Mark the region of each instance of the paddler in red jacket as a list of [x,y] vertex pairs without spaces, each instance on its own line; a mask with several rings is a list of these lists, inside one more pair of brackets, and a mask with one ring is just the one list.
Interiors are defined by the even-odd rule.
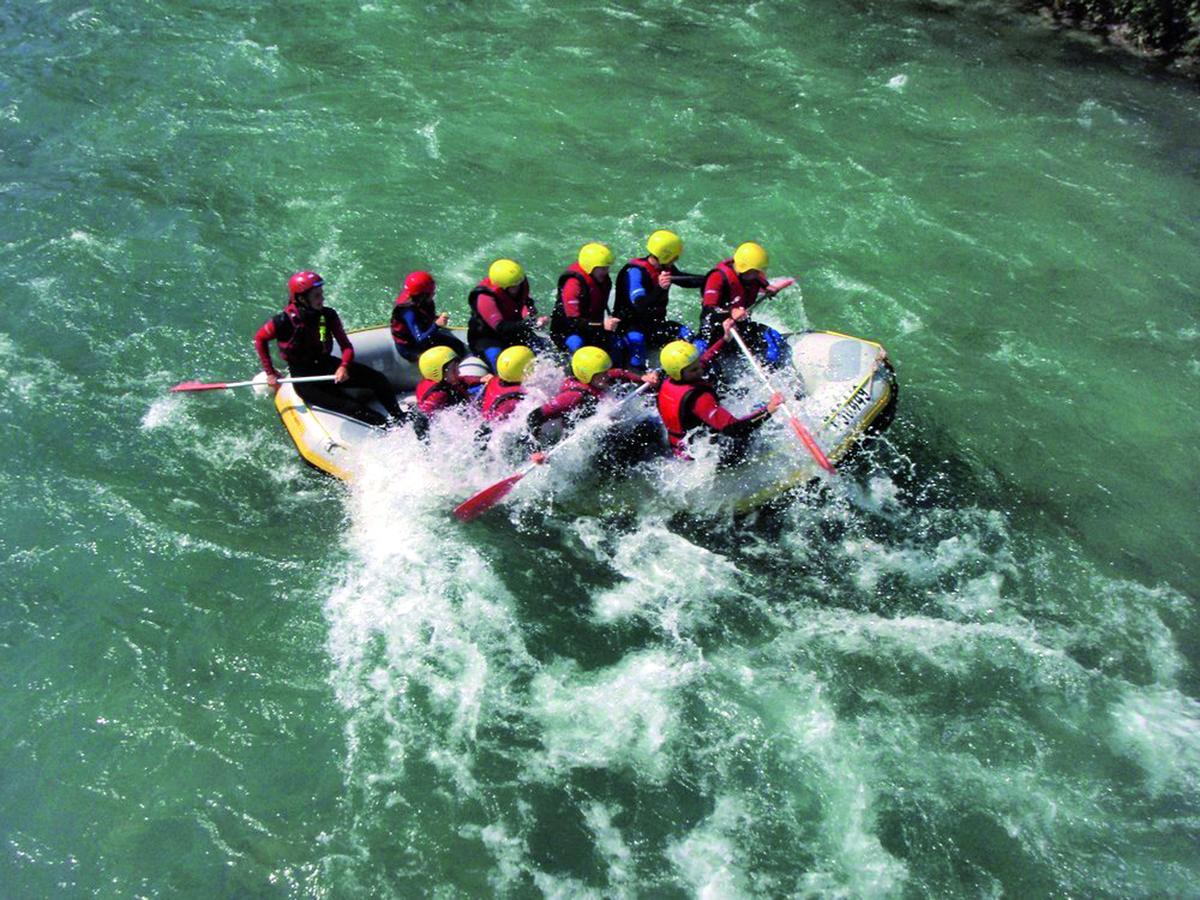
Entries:
[[[733,256],[717,264],[705,277],[702,295],[702,305],[699,336],[702,341],[711,342],[721,335],[722,322],[736,310],[750,311],[758,301],[760,296],[771,297],[795,282],[789,278],[769,284],[765,274],[769,259],[766,250],[757,243],[747,242],[738,246]],[[753,351],[772,366],[781,366],[790,362],[787,343],[778,331],[739,316],[739,332]]]
[[594,346],[586,346],[576,350],[571,359],[572,374],[563,381],[556,396],[531,412],[526,420],[531,435],[546,422],[561,417],[569,424],[594,413],[608,386],[617,381],[655,385],[659,381],[657,373],[642,374],[614,367],[612,359],[606,351]]
[[558,348],[573,354],[585,345],[612,350],[618,320],[608,314],[608,304],[612,286],[609,271],[614,259],[612,251],[601,243],[588,243],[581,248],[577,258],[559,278],[556,303],[550,319],[550,332],[553,341]]
[[658,410],[665,426],[672,451],[680,459],[692,459],[687,451],[687,436],[692,429],[704,427],[722,436],[721,463],[734,463],[744,455],[750,435],[765,422],[784,401],[780,393],[773,394],[766,406],[744,417],[737,417],[721,405],[714,388],[703,380],[704,368],[723,348],[734,319],[728,317],[722,324],[723,336],[709,346],[702,355],[694,344],[682,340],[667,344],[660,354],[660,364],[668,377],[660,386],[657,399]]
[[465,355],[466,346],[445,327],[448,323],[448,314],[437,312],[434,300],[436,282],[428,272],[419,270],[409,273],[405,278],[403,290],[395,299],[391,317],[390,330],[398,353],[410,362],[417,362],[422,354],[431,347],[444,346],[452,348],[457,355]]
[[543,348],[549,346],[533,329],[546,325],[547,317],[538,315],[524,270],[519,263],[509,259],[499,259],[492,263],[485,278],[470,292],[468,299],[471,315],[468,325],[468,343],[472,351],[485,359],[495,372],[498,357],[505,348],[520,346]]
[[490,380],[485,388],[482,400],[482,414],[484,419],[489,422],[499,421],[507,417],[526,395],[522,382],[532,369],[535,362],[535,356],[530,348],[520,345],[507,348],[497,356],[496,365],[497,377]]
[[419,410],[428,416],[439,410],[469,403],[473,398],[471,388],[487,383],[495,377],[489,373],[482,376],[465,375],[459,372],[459,358],[450,346],[435,346],[425,351],[420,357],[418,365],[423,378],[414,390]]
[[[255,335],[254,344],[271,390],[278,390],[279,375],[272,361],[269,346],[270,341],[275,340],[292,377],[334,374],[333,382],[295,383],[295,390],[306,403],[344,414],[376,426],[405,421],[408,416],[399,406],[394,388],[382,373],[354,361],[354,350],[336,311],[324,305],[323,280],[316,272],[302,271],[292,276],[288,283],[288,303],[284,310],[264,323]],[[388,413],[388,419],[346,393],[342,388],[364,388],[369,390]],[[341,350],[340,358],[334,357],[331,352],[335,340]]]

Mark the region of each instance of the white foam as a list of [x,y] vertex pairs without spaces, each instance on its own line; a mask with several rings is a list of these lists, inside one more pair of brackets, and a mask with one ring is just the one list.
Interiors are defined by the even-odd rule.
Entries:
[[746,856],[745,849],[739,846],[736,834],[747,825],[749,817],[741,802],[735,797],[723,796],[718,799],[713,813],[684,837],[670,846],[667,855],[694,896],[710,900],[752,896],[749,882],[738,862]]
[[584,810],[585,823],[593,835],[597,852],[606,863],[609,890],[628,891],[631,895],[636,894],[635,872],[633,855],[620,830],[613,823],[613,817],[620,809],[594,801],[586,806]]
[[[907,544],[882,544],[873,540],[855,537],[844,540],[842,547],[844,554],[855,566],[853,577],[856,588],[865,593],[875,592],[884,577],[902,575],[908,584],[918,586],[933,586],[948,575],[968,575],[948,590],[935,592],[946,612],[957,618],[992,617],[1006,603],[1002,590],[1007,577],[1016,576],[1017,568],[1007,551],[984,549],[980,537],[969,532],[943,539],[932,546],[915,542]],[[1003,532],[1003,523],[994,517],[979,524],[986,536]],[[981,574],[970,578],[971,570],[980,570]]]
[[593,617],[600,623],[611,623],[634,617],[656,624],[661,630],[677,638],[711,621],[720,599],[742,595],[736,587],[739,573],[736,566],[720,555],[692,543],[671,531],[662,519],[655,517],[641,523],[634,533],[622,536],[610,549],[604,525],[595,520],[581,520],[576,523],[576,533],[598,559],[609,564],[622,575],[622,581],[612,588],[598,593],[593,600]]
[[518,837],[510,835],[502,824],[493,824],[483,828],[479,835],[484,846],[495,859],[497,864],[488,882],[500,893],[517,887],[526,869],[525,860],[527,853],[524,841]]
[[281,67],[278,49],[277,45],[263,45],[247,38],[242,38],[231,45],[257,69],[270,75],[278,75]]
[[417,133],[421,135],[425,140],[427,151],[431,159],[438,160],[441,158],[439,141],[437,131],[437,127],[440,123],[439,119],[417,128]]
[[1130,688],[1112,710],[1113,730],[1111,741],[1115,750],[1135,762],[1143,771],[1148,789],[1155,796],[1169,791],[1194,798],[1200,790],[1200,702],[1173,689],[1150,688],[1142,690]]
[[160,397],[152,402],[141,420],[141,429],[150,430],[171,424],[181,418],[181,405],[177,396]]
[[551,772],[576,768],[628,768],[650,782],[662,782],[673,765],[668,747],[678,731],[677,691],[697,678],[704,665],[657,649],[628,655],[614,666],[596,673],[581,673],[573,663],[562,662],[536,675],[531,690],[532,711],[541,723],[544,748],[540,769]]
[[[372,444],[362,456],[349,496],[351,526],[346,547],[352,558],[325,606],[330,625],[328,647],[335,664],[333,681],[338,700],[366,725],[382,718],[388,729],[388,757],[379,773],[394,779],[417,748],[466,795],[475,792],[472,748],[481,722],[489,715],[502,714],[511,701],[508,686],[531,662],[513,616],[512,598],[489,565],[472,547],[459,541],[457,527],[449,516],[461,479],[456,456],[428,455],[409,431],[397,431]],[[419,716],[408,716],[416,686],[423,690],[437,723],[438,732],[431,734]],[[357,737],[357,723],[349,734]],[[382,761],[363,762],[378,767]]]

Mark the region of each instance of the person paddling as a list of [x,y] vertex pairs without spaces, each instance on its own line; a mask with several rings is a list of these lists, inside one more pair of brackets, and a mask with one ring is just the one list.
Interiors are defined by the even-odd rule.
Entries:
[[658,374],[653,372],[642,374],[614,367],[610,355],[602,349],[594,346],[585,346],[577,350],[571,357],[571,375],[563,381],[556,396],[532,411],[526,419],[531,436],[546,422],[556,419],[563,419],[565,424],[570,425],[594,413],[601,398],[605,396],[607,388],[614,382],[646,383],[653,386],[659,382]]
[[490,381],[494,376],[489,373],[482,376],[465,375],[459,372],[459,358],[450,346],[436,346],[425,351],[419,359],[418,366],[423,377],[416,387],[415,394],[419,410],[428,416],[442,409],[467,404],[473,399],[472,388]]
[[703,379],[705,367],[723,348],[734,319],[730,317],[722,323],[723,334],[701,354],[695,344],[681,340],[668,343],[660,354],[660,364],[668,377],[660,385],[657,401],[658,410],[665,426],[672,451],[677,458],[687,460],[693,459],[688,452],[688,435],[695,429],[704,428],[718,434],[722,464],[737,462],[746,454],[750,435],[765,423],[783,402],[783,396],[775,392],[764,407],[744,417],[737,417],[722,406],[714,388]]
[[[772,283],[768,282],[765,274],[769,259],[767,251],[757,243],[747,242],[738,246],[733,256],[717,264],[704,278],[699,336],[702,341],[711,342],[720,336],[723,320],[740,310],[748,314],[761,297],[771,297],[794,282],[788,279]],[[778,331],[739,315],[739,332],[754,352],[773,367],[788,364],[787,343]]]
[[614,257],[610,249],[601,243],[587,243],[580,250],[576,262],[571,264],[558,280],[557,299],[550,320],[551,339],[559,349],[573,354],[586,345],[612,350],[618,320],[608,315],[608,304],[612,283],[609,273]]
[[617,276],[612,316],[618,320],[617,332],[624,340],[628,364],[635,368],[644,368],[648,354],[671,340],[690,337],[690,331],[679,322],[667,318],[670,289],[672,285],[688,288],[700,288],[705,276],[680,271],[675,264],[683,252],[683,242],[676,233],[657,229],[647,240],[647,256],[631,259],[622,267]]
[[436,282],[428,272],[419,270],[409,273],[405,278],[403,290],[395,299],[391,317],[390,330],[398,353],[410,362],[417,362],[423,353],[432,347],[441,346],[452,348],[455,355],[466,354],[466,346],[447,329],[448,313],[437,313],[434,300]]
[[529,347],[518,345],[506,349],[496,358],[496,377],[488,381],[482,399],[482,416],[488,422],[495,422],[507,418],[526,395],[523,382],[535,363],[534,353]]
[[534,332],[534,327],[543,327],[547,321],[547,317],[538,315],[524,270],[518,262],[508,259],[498,259],[490,265],[487,276],[469,293],[468,302],[471,312],[468,328],[468,343],[472,351],[485,359],[495,372],[498,358],[505,349],[521,345],[540,349],[547,346],[547,342]]
[[[399,406],[395,390],[383,374],[367,366],[354,362],[354,350],[336,311],[324,305],[323,280],[319,274],[306,270],[292,275],[288,283],[288,302],[283,311],[265,322],[255,334],[254,345],[272,392],[278,389],[280,376],[272,361],[269,344],[274,339],[292,377],[334,374],[334,382],[295,383],[294,389],[306,403],[328,409],[377,426],[406,421],[407,415]],[[388,413],[388,419],[345,392],[345,388],[366,388]],[[340,350],[340,359],[332,356],[332,347],[335,340]]]

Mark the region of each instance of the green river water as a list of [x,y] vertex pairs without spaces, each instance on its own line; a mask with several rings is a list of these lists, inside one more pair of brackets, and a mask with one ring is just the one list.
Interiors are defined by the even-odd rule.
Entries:
[[[1200,98],[1194,89],[987,7],[895,1],[444,3],[15,0],[0,8],[0,235],[3,494],[0,534],[0,895],[7,897],[810,896],[1200,897],[1200,625],[1196,620],[1200,427]],[[771,274],[802,279],[765,313],[778,326],[834,329],[881,341],[896,364],[902,395],[894,426],[849,472],[866,504],[819,492],[750,523],[711,514],[711,469],[662,464],[633,503],[576,464],[528,480],[515,504],[466,526],[448,512],[478,480],[466,447],[443,435],[427,450],[404,431],[379,440],[352,489],[305,468],[267,402],[246,392],[168,396],[176,381],[250,378],[253,330],[281,305],[288,274],[311,266],[351,328],[383,322],[404,271],[425,266],[438,276],[440,304],[465,321],[465,293],[497,255],[520,258],[542,303],[581,242],[605,240],[625,259],[659,226],[684,236],[683,268],[702,271],[750,238],[771,250]],[[696,295],[676,290],[673,313],[694,320]]]

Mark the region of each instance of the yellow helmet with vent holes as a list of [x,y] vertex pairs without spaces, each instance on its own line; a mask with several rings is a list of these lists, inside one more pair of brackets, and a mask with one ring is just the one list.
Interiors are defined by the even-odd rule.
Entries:
[[522,382],[535,362],[535,357],[533,352],[528,346],[517,345],[508,348],[501,352],[496,361],[496,373],[504,381],[511,383]]
[[698,359],[700,355],[698,348],[692,343],[681,340],[675,340],[662,347],[659,364],[669,377],[677,381],[681,379],[681,373]]

